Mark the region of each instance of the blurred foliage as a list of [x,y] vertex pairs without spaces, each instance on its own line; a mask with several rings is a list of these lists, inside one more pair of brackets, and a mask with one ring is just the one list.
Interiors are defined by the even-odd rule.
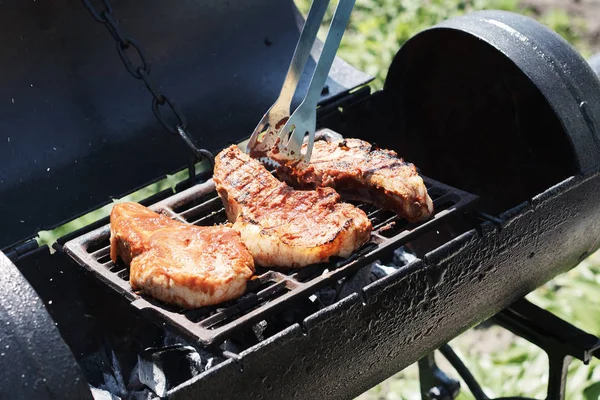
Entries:
[[[532,9],[521,6],[518,0],[357,0],[352,15],[338,52],[341,57],[356,67],[370,74],[376,78],[372,86],[378,89],[382,88],[387,70],[399,48],[413,35],[446,19],[474,11],[488,9],[512,11],[534,17],[554,30],[585,53],[585,47],[580,38],[585,31],[585,25],[582,20],[572,18],[563,10],[552,10],[540,16],[535,15]],[[330,5],[319,36],[323,41],[335,7]],[[311,0],[296,0],[299,9],[306,15],[310,7]]]
[[576,47],[585,58],[591,57],[589,47],[583,39],[582,39],[586,31],[586,24],[583,19],[570,16],[563,10],[552,9],[547,12],[536,17],[540,22],[549,27],[558,33],[569,42]]

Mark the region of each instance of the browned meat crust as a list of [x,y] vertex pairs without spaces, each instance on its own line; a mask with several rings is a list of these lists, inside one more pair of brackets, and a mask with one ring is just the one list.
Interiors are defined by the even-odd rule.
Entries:
[[277,179],[258,162],[241,151],[234,145],[217,154],[213,178],[219,195],[223,201],[229,220],[234,223],[233,228],[239,231],[244,242],[252,254],[257,264],[264,266],[300,267],[315,263],[328,261],[332,255],[346,257],[369,240],[372,226],[365,213],[361,210],[349,204],[340,202],[339,196],[332,188],[321,188],[309,191],[297,191]]
[[422,179],[417,173],[414,165],[406,162],[393,151],[376,148],[367,142],[357,139],[345,139],[330,141],[315,141],[309,164],[290,162],[284,162],[277,172],[278,176],[294,187],[304,189],[312,189],[320,187],[330,187],[339,192],[342,198],[367,202],[392,211],[411,222],[417,222],[429,218],[433,212],[433,204]]
[[119,203],[112,208],[110,219],[111,224],[110,253],[113,263],[119,257],[130,266],[130,282],[133,290],[138,290],[160,300],[187,308],[192,308],[221,303],[241,296],[245,292],[247,280],[254,274],[254,261],[248,250],[241,241],[239,233],[226,226],[201,227],[179,222],[154,212],[136,203]]

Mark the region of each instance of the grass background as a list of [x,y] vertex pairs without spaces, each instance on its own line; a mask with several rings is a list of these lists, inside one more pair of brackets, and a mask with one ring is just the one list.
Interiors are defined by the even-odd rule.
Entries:
[[[376,77],[372,86],[376,89],[382,88],[387,69],[397,51],[405,41],[418,32],[447,18],[482,9],[498,9],[516,12],[531,16],[556,31],[577,48],[585,58],[590,56],[590,44],[585,40],[586,24],[584,20],[568,14],[565,7],[545,8],[542,12],[531,6],[531,1],[526,5],[516,0],[474,0],[470,1],[448,0],[357,0],[351,19],[338,53],[343,58],[360,69]],[[546,355],[538,348],[498,327],[471,330],[451,342],[455,350],[462,358],[490,397],[511,396],[517,395],[535,398],[545,398],[548,373],[548,363]],[[596,253],[569,272],[558,277],[529,295],[529,300],[593,334],[600,335],[600,253]],[[575,359],[569,369],[566,399],[596,400],[600,398],[600,362],[596,359],[588,366]],[[360,400],[385,399],[420,399],[417,366],[413,365],[360,396]],[[300,9],[306,14],[310,6],[311,0],[295,0]],[[319,36],[323,40],[334,6],[331,7]],[[458,399],[473,399],[464,382]],[[446,365],[445,371],[451,375],[455,372]]]

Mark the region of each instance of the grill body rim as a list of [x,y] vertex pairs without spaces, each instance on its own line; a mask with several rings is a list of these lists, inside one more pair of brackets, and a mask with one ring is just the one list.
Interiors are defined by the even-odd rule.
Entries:
[[[397,273],[374,283],[305,319],[301,325],[295,324],[279,334],[241,353],[239,360],[229,360],[171,390],[170,397],[176,399],[188,399],[200,392],[226,398],[325,398],[353,398],[401,370],[473,326],[489,318],[557,275],[573,267],[600,245],[600,222],[586,218],[600,213],[600,205],[594,199],[600,197],[600,173],[590,177],[574,176],[560,183],[527,202],[505,213],[500,227],[489,221],[482,224],[480,232],[468,231],[422,259],[416,260]],[[557,219],[554,211],[572,206],[569,212]]]

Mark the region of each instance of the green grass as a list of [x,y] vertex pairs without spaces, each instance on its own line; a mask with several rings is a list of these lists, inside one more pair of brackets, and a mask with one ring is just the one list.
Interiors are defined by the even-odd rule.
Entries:
[[[583,21],[569,16],[562,10],[552,10],[540,16],[536,16],[531,9],[520,6],[518,0],[401,0],[356,0],[352,16],[338,52],[341,57],[356,67],[376,77],[373,87],[382,88],[387,68],[401,45],[418,32],[434,25],[443,20],[477,10],[491,9],[511,11],[535,17],[541,22],[547,25],[577,47],[583,53],[587,56],[587,46],[580,40],[585,28]],[[334,8],[331,4],[318,37],[324,39]],[[305,15],[308,11],[311,0],[296,0],[296,4]]]
[[[400,46],[416,33],[445,19],[473,11],[485,9],[498,9],[516,12],[534,17],[557,32],[577,48],[585,57],[589,56],[588,47],[582,39],[585,32],[585,25],[582,21],[571,17],[561,10],[551,10],[541,15],[536,15],[530,10],[523,7],[515,0],[474,0],[470,1],[446,0],[357,0],[349,25],[341,44],[338,54],[353,65],[376,77],[372,86],[377,89],[383,86],[387,69]],[[452,341],[455,351],[460,354],[488,395],[494,397],[519,395],[537,398],[545,398],[548,359],[541,350],[521,339],[495,327],[487,330],[472,330]],[[529,300],[551,311],[575,325],[596,335],[600,335],[600,254],[595,254],[571,271],[558,277],[529,295]],[[595,360],[587,366],[575,359],[569,369],[566,398],[570,400],[596,400],[600,398],[600,362]],[[413,365],[359,397],[361,400],[382,399],[420,399],[417,367]],[[310,5],[310,0],[297,0],[300,9],[306,14]],[[331,16],[330,12],[319,35],[323,39]],[[468,390],[462,390],[459,399],[473,399]]]
[[[113,199],[113,202],[57,227],[51,230],[38,232],[37,241],[40,246],[46,245],[51,249],[56,240],[61,237],[95,222],[109,215],[110,211],[115,203],[130,201],[134,202],[138,202],[166,189],[170,189],[174,192],[176,185],[188,178],[188,169],[179,171],[172,175],[168,175],[163,179],[143,188],[118,199]],[[196,163],[196,173],[199,173],[209,168],[208,162]]]

